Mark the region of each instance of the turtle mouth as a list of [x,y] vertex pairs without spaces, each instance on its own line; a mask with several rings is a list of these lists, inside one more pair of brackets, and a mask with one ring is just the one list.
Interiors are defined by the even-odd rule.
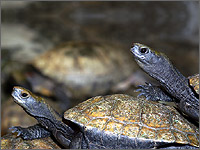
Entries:
[[19,104],[22,104],[26,102],[22,100],[20,96],[20,92],[21,93],[19,89],[14,88],[12,94],[10,95],[12,95],[14,99],[14,103],[15,102]]
[[139,66],[143,68],[143,67],[148,65],[149,64],[146,60],[142,59],[135,58],[136,61]]
[[130,49],[131,53],[133,54],[134,58],[142,62],[146,61],[145,60],[145,56],[140,53],[139,48],[134,46],[134,47]]
[[136,62],[140,65],[144,64],[148,64],[148,62],[146,61],[145,57],[138,52],[137,51],[133,51],[131,50],[132,53]]

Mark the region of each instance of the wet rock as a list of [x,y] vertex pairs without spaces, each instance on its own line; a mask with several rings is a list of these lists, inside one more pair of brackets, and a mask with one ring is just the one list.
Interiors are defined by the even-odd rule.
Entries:
[[18,137],[17,136],[10,133],[6,135],[1,138],[1,149],[61,149],[61,147],[56,144],[50,137],[46,138],[31,140],[23,140],[22,138]]

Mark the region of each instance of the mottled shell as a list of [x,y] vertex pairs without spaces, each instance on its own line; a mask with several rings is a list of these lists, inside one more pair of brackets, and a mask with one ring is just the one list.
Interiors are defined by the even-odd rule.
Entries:
[[24,140],[20,137],[17,137],[17,136],[10,133],[6,135],[1,138],[1,149],[60,149],[62,148],[58,146],[50,137],[46,138],[37,139],[31,140]]
[[39,57],[34,60],[33,65],[45,75],[58,82],[67,85],[68,89],[72,93],[73,97],[81,97],[81,99],[86,95],[93,96],[99,95],[104,93],[108,91],[112,86],[127,78],[135,69],[135,64],[130,55],[124,48],[124,50],[117,44],[113,45],[85,42],[68,42],[58,47],[48,51]]
[[95,127],[99,131],[104,131],[109,134],[122,135],[127,136],[132,138],[143,139],[153,139],[153,141],[163,142],[170,143],[177,143],[188,144],[199,147],[199,137],[198,128],[189,122],[183,117],[172,107],[161,104],[156,102],[148,101],[142,98],[137,98],[126,95],[120,94],[114,94],[116,95],[103,96],[99,96],[89,99],[73,108],[68,110],[64,114],[64,118],[72,121],[78,124],[86,129],[95,129],[92,131],[96,131]]
[[194,89],[197,94],[199,94],[199,74],[198,74],[188,77],[189,81],[189,83]]

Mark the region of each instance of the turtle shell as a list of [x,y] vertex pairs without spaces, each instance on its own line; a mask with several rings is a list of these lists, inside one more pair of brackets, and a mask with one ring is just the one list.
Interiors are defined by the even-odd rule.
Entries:
[[198,74],[188,77],[190,86],[192,86],[197,94],[199,94],[199,74]]
[[105,93],[112,87],[117,83],[125,79],[132,74],[136,67],[135,63],[131,60],[131,56],[127,52],[123,50],[121,46],[112,44],[102,44],[91,42],[67,42],[53,49],[46,52],[32,62],[33,66],[39,70],[42,74],[51,78],[59,83],[66,85],[73,98],[79,98],[83,99],[83,97],[93,96],[100,95]]
[[85,134],[89,141],[91,148],[97,147],[100,148],[104,148],[105,145],[110,148],[151,148],[171,143],[188,144],[197,147],[199,146],[199,135],[198,128],[189,122],[183,117],[172,107],[168,106],[155,102],[147,100],[143,98],[137,98],[122,94],[116,94],[114,95],[102,96],[98,96],[87,100],[71,109],[67,110],[64,114],[64,118],[73,122],[79,125],[83,129]]

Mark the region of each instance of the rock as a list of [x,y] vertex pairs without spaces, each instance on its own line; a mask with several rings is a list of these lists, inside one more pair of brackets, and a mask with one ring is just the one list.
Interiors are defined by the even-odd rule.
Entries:
[[18,137],[17,136],[10,133],[6,135],[1,138],[1,149],[61,149],[61,147],[56,144],[50,137],[46,138],[31,140],[23,140],[22,138]]

